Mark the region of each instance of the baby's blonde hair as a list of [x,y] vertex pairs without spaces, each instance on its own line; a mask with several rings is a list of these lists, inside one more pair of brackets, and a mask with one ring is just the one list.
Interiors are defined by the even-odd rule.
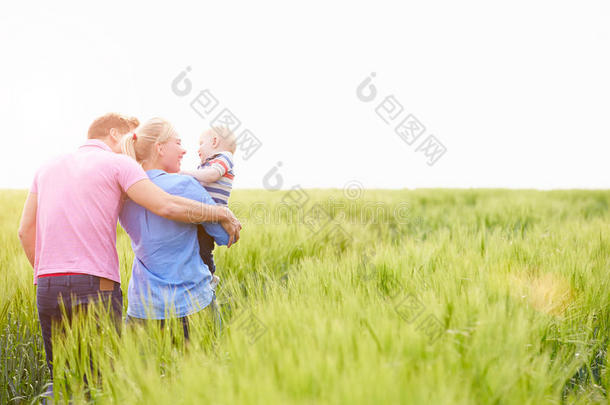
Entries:
[[122,153],[128,155],[140,163],[153,159],[156,150],[154,147],[155,143],[165,143],[173,136],[179,136],[172,125],[166,120],[161,118],[156,117],[149,120],[137,128],[134,133],[127,133],[121,140],[121,147]]
[[215,126],[204,132],[204,135],[218,135],[220,142],[219,148],[229,151],[234,154],[236,150],[236,137],[234,133],[228,128],[223,126]]

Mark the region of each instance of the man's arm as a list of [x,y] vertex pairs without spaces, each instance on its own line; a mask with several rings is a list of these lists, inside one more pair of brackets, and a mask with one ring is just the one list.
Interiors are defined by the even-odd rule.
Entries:
[[[189,177],[189,181],[185,183],[182,191],[180,195],[189,199],[212,205],[216,205],[214,200],[203,186]],[[229,235],[220,224],[213,222],[205,222],[201,223],[207,234],[213,238],[216,244],[228,246],[229,240]]]
[[24,207],[18,232],[19,237],[21,244],[32,267],[34,269],[35,261],[35,252],[36,230],[37,200],[37,194],[29,192]]
[[135,183],[126,191],[129,198],[138,204],[156,214],[169,219],[188,223],[217,222],[226,230],[229,236],[228,247],[239,240],[239,233],[241,225],[235,216],[228,208],[206,204],[182,197],[172,195],[166,192],[149,180],[145,179]]
[[205,168],[196,170],[191,170],[181,171],[180,174],[188,175],[193,177],[200,182],[207,183],[211,183],[215,182],[220,179],[222,175],[219,171],[214,168],[210,167]]

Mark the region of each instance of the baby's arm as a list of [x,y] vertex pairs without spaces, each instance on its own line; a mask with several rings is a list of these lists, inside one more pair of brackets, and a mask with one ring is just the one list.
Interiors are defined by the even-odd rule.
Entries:
[[206,167],[201,169],[195,170],[191,170],[181,171],[180,174],[192,176],[193,177],[200,182],[207,183],[211,183],[215,182],[220,179],[222,175],[219,171],[212,167]]

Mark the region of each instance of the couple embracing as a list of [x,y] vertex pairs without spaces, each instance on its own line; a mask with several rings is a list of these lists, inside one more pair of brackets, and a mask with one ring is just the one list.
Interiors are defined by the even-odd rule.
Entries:
[[214,296],[215,271],[212,254],[214,243],[230,246],[239,240],[241,225],[226,204],[232,180],[232,154],[235,150],[235,138],[226,128],[216,128],[201,135],[199,154],[203,162],[197,171],[180,173],[180,162],[185,153],[178,134],[170,123],[156,117],[141,125],[136,118],[110,113],[95,120],[89,128],[87,141],[76,151],[54,159],[41,167],[36,174],[25,203],[19,230],[19,237],[28,259],[34,269],[34,282],[37,286],[37,306],[48,366],[52,374],[52,324],[61,322],[63,306],[69,319],[75,310],[100,301],[111,308],[111,315],[120,329],[123,301],[116,243],[116,226],[118,220],[129,235],[135,255],[128,292],[127,323],[155,319],[162,323],[169,316],[180,318],[188,340],[188,316],[210,305]]

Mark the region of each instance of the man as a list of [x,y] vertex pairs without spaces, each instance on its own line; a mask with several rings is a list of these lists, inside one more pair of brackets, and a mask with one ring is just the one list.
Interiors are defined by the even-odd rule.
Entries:
[[48,367],[53,377],[51,334],[52,323],[61,320],[61,307],[58,299],[61,295],[69,319],[74,307],[84,307],[99,300],[110,305],[115,321],[122,318],[122,298],[116,242],[116,226],[123,199],[125,195],[138,204],[165,218],[185,222],[219,222],[229,235],[229,246],[239,239],[240,223],[228,208],[209,205],[169,194],[151,182],[141,166],[131,158],[121,154],[120,139],[139,125],[138,120],[113,113],[109,113],[95,120],[89,128],[87,142],[76,151],[58,158],[42,166],[36,174],[25,203],[19,230],[19,236],[24,250],[34,270],[34,283],[38,284],[37,303]]

